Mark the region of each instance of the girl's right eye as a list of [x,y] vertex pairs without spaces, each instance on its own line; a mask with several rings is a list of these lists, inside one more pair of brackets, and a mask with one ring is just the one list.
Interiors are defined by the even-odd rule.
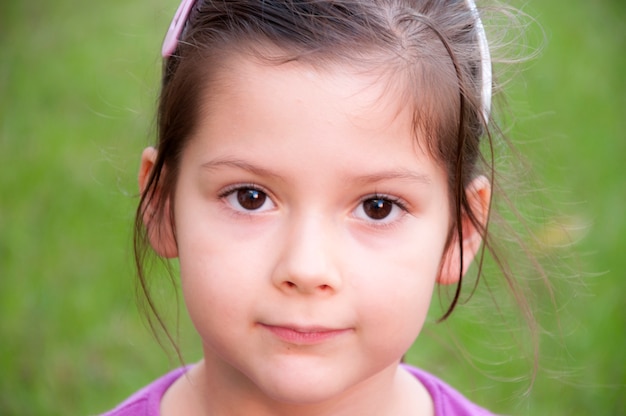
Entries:
[[264,212],[275,208],[275,204],[264,191],[252,186],[242,186],[226,191],[222,197],[231,207],[237,211],[244,212]]

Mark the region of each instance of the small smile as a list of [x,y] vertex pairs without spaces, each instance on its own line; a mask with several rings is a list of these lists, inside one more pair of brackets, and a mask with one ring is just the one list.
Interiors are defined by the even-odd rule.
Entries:
[[338,329],[319,326],[302,326],[286,324],[273,325],[265,324],[259,324],[259,326],[266,330],[282,341],[292,344],[303,345],[312,345],[322,343],[346,334],[353,331],[349,328]]

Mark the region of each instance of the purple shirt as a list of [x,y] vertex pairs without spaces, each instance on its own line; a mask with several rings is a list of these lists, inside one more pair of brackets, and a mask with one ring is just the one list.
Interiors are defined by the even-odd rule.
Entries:
[[402,367],[417,378],[428,391],[434,404],[435,416],[495,416],[491,412],[471,402],[456,390],[438,378],[431,374],[411,366],[403,364]]
[[[493,414],[471,402],[450,386],[433,375],[414,367],[402,364],[402,366],[422,383],[429,393],[434,403],[435,416],[493,416]],[[167,389],[188,370],[185,368],[179,368],[158,379],[134,394],[114,409],[101,416],[160,416],[160,402]]]

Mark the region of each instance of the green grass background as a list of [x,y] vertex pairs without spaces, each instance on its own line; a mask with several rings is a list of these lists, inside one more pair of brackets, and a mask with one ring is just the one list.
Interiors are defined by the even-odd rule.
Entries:
[[[86,2],[59,0],[47,2],[2,1],[0,11],[0,415],[94,414],[111,407],[138,388],[178,364],[154,342],[135,305],[130,231],[136,199],[135,177],[141,149],[152,141],[153,111],[158,82],[160,41],[177,4],[170,0]],[[544,255],[558,260],[558,266],[548,268],[554,281],[556,306],[540,292],[534,298],[542,327],[540,364],[532,389],[527,392],[532,374],[516,325],[503,321],[487,296],[479,295],[444,325],[429,325],[407,359],[436,372],[471,397],[501,413],[524,415],[626,415],[626,318],[624,298],[626,291],[626,174],[626,4],[620,1],[533,0],[516,5],[535,17],[545,30],[547,42],[540,57],[529,63],[509,87],[509,102],[514,115],[509,134],[528,158],[541,186],[541,228],[536,231],[550,249]],[[199,359],[198,345],[183,317],[181,344],[187,361]],[[176,309],[167,284],[159,292],[175,325]],[[537,25],[531,25],[530,39],[537,44]],[[526,194],[512,195],[523,203]]]

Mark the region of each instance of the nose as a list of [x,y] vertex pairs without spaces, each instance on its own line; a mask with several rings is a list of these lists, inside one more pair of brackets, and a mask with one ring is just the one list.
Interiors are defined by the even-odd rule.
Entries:
[[338,263],[339,255],[339,242],[332,222],[318,216],[313,216],[292,221],[288,226],[285,233],[286,237],[282,243],[282,249],[272,276],[273,284],[285,293],[316,294],[332,294],[341,289],[342,279]]

